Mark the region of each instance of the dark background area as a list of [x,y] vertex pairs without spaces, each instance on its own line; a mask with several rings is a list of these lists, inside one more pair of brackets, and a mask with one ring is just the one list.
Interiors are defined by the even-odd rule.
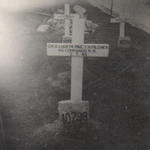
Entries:
[[[126,35],[130,36],[132,40],[132,44],[131,48],[125,50],[117,48],[117,41],[119,33],[119,24],[110,24],[110,16],[105,14],[98,9],[88,4],[80,4],[87,9],[87,18],[98,24],[99,26],[95,32],[85,36],[85,43],[106,43],[110,44],[110,54],[108,58],[84,58],[84,74],[83,99],[89,101],[90,105],[90,113],[91,119],[97,121],[99,125],[100,134],[97,143],[98,147],[94,149],[111,150],[148,150],[150,147],[149,143],[150,129],[150,113],[149,109],[150,103],[149,99],[150,95],[150,70],[149,72],[150,64],[149,59],[150,55],[149,51],[150,39],[150,35],[128,24],[126,26]],[[57,105],[58,101],[69,99],[70,95],[70,58],[64,57],[50,57],[46,56],[46,42],[60,42],[62,34],[57,31],[50,31],[46,33],[37,33],[36,30],[39,25],[46,22],[50,17],[40,15],[34,12],[44,12],[52,14],[56,8],[42,8],[42,9],[23,12],[9,13],[6,16],[13,22],[15,22],[15,28],[10,34],[11,36],[8,42],[8,46],[18,53],[15,57],[16,64],[13,69],[6,66],[1,66],[1,72],[5,75],[0,77],[0,110],[2,115],[6,139],[7,150],[23,150],[28,149],[29,143],[34,143],[34,135],[39,129],[47,124],[52,123],[56,120],[58,116]],[[47,137],[38,136],[44,141]],[[45,149],[50,149],[47,145]]]

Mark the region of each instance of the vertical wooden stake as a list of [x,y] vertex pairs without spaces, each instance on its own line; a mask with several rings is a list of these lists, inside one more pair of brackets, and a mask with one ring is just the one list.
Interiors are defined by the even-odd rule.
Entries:
[[125,22],[120,22],[120,37],[123,37],[124,39],[125,35]]
[[[73,55],[72,59],[71,70],[71,101],[76,101],[74,102],[81,101],[82,101],[82,90],[83,74],[83,57],[74,57]],[[79,18],[79,15],[76,15],[73,19],[73,32],[72,43],[75,44],[83,44],[84,42],[84,33],[85,25],[85,21],[82,17],[82,19]]]
[[65,4],[65,36],[69,36],[70,34],[70,21],[69,17],[70,13],[70,6],[67,2],[67,4]]

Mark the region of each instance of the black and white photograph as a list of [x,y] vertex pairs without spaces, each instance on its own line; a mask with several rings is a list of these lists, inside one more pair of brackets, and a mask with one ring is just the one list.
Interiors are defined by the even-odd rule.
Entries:
[[0,150],[150,150],[150,0],[0,0]]

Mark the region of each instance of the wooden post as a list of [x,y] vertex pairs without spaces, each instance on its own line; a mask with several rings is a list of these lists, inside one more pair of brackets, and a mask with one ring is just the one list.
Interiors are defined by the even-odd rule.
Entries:
[[125,22],[120,22],[120,37],[124,38],[125,36]]
[[70,22],[71,24],[70,20],[69,15],[70,17],[70,6],[67,2],[67,4],[65,4],[65,35],[66,37],[70,35]]
[[119,35],[118,42],[118,47],[121,48],[126,48],[124,49],[132,47],[131,46],[131,38],[125,35],[125,17],[121,18],[123,19],[119,18],[113,18],[111,19],[111,23],[119,23],[120,25]]
[[124,19],[116,18],[112,18],[111,21],[111,23],[119,23],[120,25],[120,29],[119,33],[120,31],[119,38],[121,37],[122,38],[126,37],[125,36],[125,23]]
[[71,4],[67,3],[65,5],[65,16],[68,15],[70,15],[70,5]]

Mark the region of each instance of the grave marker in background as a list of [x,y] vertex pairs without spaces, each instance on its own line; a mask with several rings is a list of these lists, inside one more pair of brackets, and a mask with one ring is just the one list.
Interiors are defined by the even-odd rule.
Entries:
[[125,36],[125,21],[123,19],[117,18],[112,18],[111,21],[111,23],[119,23],[120,24],[120,28],[119,33],[120,31],[119,37],[120,37],[124,38]]
[[131,40],[130,37],[126,36],[125,35],[125,19],[117,18],[112,18],[111,21],[111,23],[119,23],[120,25],[119,33],[118,46],[120,48],[129,48],[131,44]]

